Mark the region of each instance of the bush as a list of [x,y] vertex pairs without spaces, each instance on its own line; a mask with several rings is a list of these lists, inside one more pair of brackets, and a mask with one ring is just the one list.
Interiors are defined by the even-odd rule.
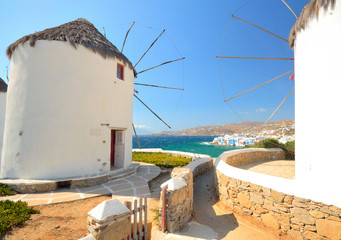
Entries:
[[0,239],[7,231],[11,230],[12,226],[17,226],[21,224],[30,218],[31,214],[39,213],[39,210],[34,210],[33,207],[28,207],[26,202],[18,201],[19,202],[15,202],[8,200],[4,200],[6,201],[0,201]]
[[0,183],[0,196],[4,196],[13,195],[16,193],[12,190],[13,189],[5,185]]
[[261,140],[257,145],[256,143],[255,147],[260,148],[281,148],[283,144],[280,143],[277,139],[269,138],[267,139]]
[[188,163],[192,161],[192,159],[190,158],[181,157],[177,157],[161,153],[151,153],[137,152],[133,152],[132,157],[132,161],[143,162],[153,164],[160,167],[171,168],[175,167],[179,167],[187,165]]
[[289,141],[284,144],[280,143],[277,139],[269,138],[270,139],[265,139],[260,141],[259,143],[254,145],[255,146],[251,146],[251,148],[281,148],[285,153],[285,158],[287,159],[294,160],[295,158],[295,141]]

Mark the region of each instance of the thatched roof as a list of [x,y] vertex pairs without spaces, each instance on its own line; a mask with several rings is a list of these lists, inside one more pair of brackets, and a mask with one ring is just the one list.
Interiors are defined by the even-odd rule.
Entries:
[[5,81],[0,77],[0,92],[7,92],[7,85]]
[[133,69],[134,69],[131,63],[126,56],[125,56],[109,41],[96,29],[94,25],[87,20],[82,18],[67,23],[53,28],[45,29],[45,30],[28,35],[21,38],[12,44],[7,48],[7,55],[10,59],[18,45],[29,41],[30,46],[34,48],[36,40],[60,41],[64,41],[69,43],[76,49],[78,45],[82,45],[87,48],[94,52],[99,54],[105,58],[116,58],[126,63]]
[[336,0],[311,0],[303,9],[300,15],[297,19],[296,22],[292,28],[289,35],[289,44],[291,48],[294,48],[295,42],[296,37],[298,32],[306,27],[310,20],[310,19],[315,17],[318,18],[320,8],[324,8],[326,11],[329,7],[334,8]]

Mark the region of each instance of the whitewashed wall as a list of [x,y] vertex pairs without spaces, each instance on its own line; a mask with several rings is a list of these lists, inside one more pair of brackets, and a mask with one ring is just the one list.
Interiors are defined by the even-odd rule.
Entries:
[[[339,207],[341,203],[341,195],[339,190],[337,190],[340,177],[341,162],[340,145],[341,129],[340,125],[341,121],[341,14],[341,1],[336,1],[335,9],[326,11],[321,8],[318,19],[311,19],[307,27],[299,32],[296,39],[295,52],[295,74],[296,78],[295,82],[296,88],[295,104],[296,136],[296,180],[304,186],[311,186],[308,191],[313,190],[308,194],[324,195],[325,202],[332,202],[337,203]],[[307,187],[301,190],[306,192]]]
[[1,165],[1,156],[3,144],[3,140],[4,126],[5,119],[6,103],[7,92],[0,92],[0,167]]
[[[77,51],[67,43],[56,41],[37,41],[35,47],[31,47],[26,43],[18,47],[11,58],[10,81],[8,88],[7,108],[1,169],[1,177],[8,178],[45,179],[78,176],[87,174],[110,171],[110,144],[111,140],[110,127],[126,128],[125,136],[124,154],[121,154],[121,159],[116,159],[116,167],[127,167],[131,162],[133,90],[134,72],[126,65],[124,74],[125,81],[117,79],[116,74],[117,61],[112,59],[105,59],[82,46],[78,46]],[[100,124],[109,124],[109,126],[104,126]]]

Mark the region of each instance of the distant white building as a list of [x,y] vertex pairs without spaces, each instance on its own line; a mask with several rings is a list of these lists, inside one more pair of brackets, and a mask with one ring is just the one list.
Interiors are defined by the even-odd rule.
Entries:
[[[340,125],[341,121],[341,70],[340,66],[341,60],[341,1],[327,0],[323,1],[312,1],[306,5],[291,31],[290,36],[290,46],[294,49],[295,57],[295,114],[296,136],[296,180],[304,186],[301,191],[306,191],[308,195],[314,195],[313,199],[320,199],[325,202],[333,203],[339,206],[341,205],[341,197],[338,185],[340,181],[341,155],[339,151],[341,131]],[[308,140],[316,140],[320,137],[315,132],[323,133],[323,137],[320,142]]]
[[1,77],[0,79],[0,167],[1,165],[1,155],[3,143],[3,136],[4,128],[5,116],[6,106],[7,88],[7,84]]
[[84,19],[78,19],[68,23],[23,37],[8,47],[7,54],[11,61],[8,91],[1,169],[1,178],[48,179],[63,178],[110,171],[111,168],[123,168],[131,165],[133,97],[133,88],[135,72],[131,62],[88,21]]

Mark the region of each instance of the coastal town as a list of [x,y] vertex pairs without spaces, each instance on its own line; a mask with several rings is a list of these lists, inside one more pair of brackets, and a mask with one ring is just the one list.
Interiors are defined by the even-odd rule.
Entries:
[[242,129],[238,132],[218,136],[213,140],[211,144],[216,145],[242,146],[251,146],[255,144],[259,143],[260,140],[271,138],[276,139],[281,143],[285,143],[289,141],[295,141],[295,125],[294,121],[282,121],[284,120],[265,125],[251,126]]

